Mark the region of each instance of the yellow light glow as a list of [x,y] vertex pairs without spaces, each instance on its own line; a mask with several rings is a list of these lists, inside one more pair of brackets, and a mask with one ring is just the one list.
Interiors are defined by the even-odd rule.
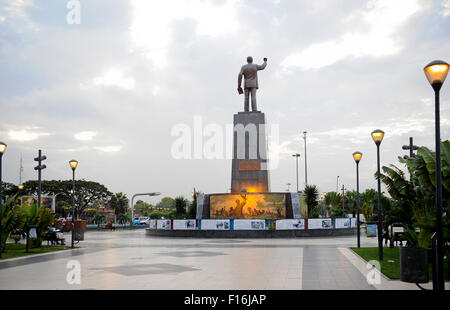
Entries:
[[0,143],[0,154],[2,154],[6,151],[7,147],[7,145],[5,143],[1,142]]
[[360,152],[355,152],[353,153],[353,157],[355,161],[355,162],[359,163],[361,159],[363,154]]
[[18,185],[19,190],[22,190],[24,187],[24,185]]
[[445,80],[447,76],[449,68],[449,65],[445,62],[441,61],[437,60],[439,61],[434,61],[427,65],[424,69],[425,74],[428,80],[431,85],[439,83],[440,84],[444,83]]
[[384,131],[377,129],[372,132],[371,135],[373,139],[373,140],[377,145],[381,143],[384,137]]
[[72,169],[76,169],[77,165],[78,165],[78,161],[74,160],[71,160],[69,163],[69,164]]

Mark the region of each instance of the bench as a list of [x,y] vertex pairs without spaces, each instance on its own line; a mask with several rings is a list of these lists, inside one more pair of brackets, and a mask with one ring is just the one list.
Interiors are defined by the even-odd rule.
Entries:
[[43,239],[45,241],[47,241],[48,246],[51,242],[51,245],[59,245],[57,244],[65,245],[65,239],[62,233],[60,232],[52,231],[48,231],[48,232],[44,234]]
[[99,225],[98,228],[100,230],[106,230],[108,229],[112,231],[115,231],[116,227],[113,225],[111,224],[107,225],[109,224],[105,224],[103,225]]

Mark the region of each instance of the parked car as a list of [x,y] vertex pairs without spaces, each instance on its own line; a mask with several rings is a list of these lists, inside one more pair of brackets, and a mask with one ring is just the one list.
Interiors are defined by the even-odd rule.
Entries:
[[133,222],[134,225],[149,225],[149,221],[150,221],[149,217],[136,217]]

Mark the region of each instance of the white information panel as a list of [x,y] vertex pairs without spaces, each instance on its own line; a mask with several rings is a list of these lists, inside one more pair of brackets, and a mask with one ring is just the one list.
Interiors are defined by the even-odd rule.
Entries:
[[351,222],[351,218],[335,218],[334,223],[335,221],[335,229],[337,229],[350,228]]
[[351,228],[356,228],[357,226],[357,218],[351,218]]
[[230,230],[230,221],[229,219],[219,220],[203,219],[202,221],[201,219],[200,228],[202,230]]
[[149,222],[149,228],[151,229],[155,229],[157,228],[156,224],[157,220],[155,219],[150,219]]
[[173,230],[195,230],[196,228],[196,220],[173,220]]
[[303,219],[284,219],[282,220],[277,220],[276,223],[276,230],[286,230],[301,229],[305,229],[305,220]]
[[234,220],[234,230],[265,230],[265,220],[261,219],[238,219]]
[[157,229],[168,230],[172,229],[171,228],[171,221],[169,218],[168,220],[164,219],[158,219],[157,222]]
[[332,219],[324,219],[318,218],[320,219],[308,219],[308,229],[332,229],[331,220]]
[[301,212],[300,205],[299,194],[297,193],[290,193],[291,197],[292,208],[293,212],[293,216],[296,220],[297,219],[301,218]]

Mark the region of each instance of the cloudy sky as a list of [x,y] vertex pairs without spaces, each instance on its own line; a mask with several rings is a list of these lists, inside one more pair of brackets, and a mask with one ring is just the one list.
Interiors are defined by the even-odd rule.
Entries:
[[[178,159],[173,157],[173,128],[182,125],[193,130],[195,117],[201,119],[203,126],[214,124],[223,128],[232,122],[233,114],[243,109],[243,98],[237,94],[237,75],[247,56],[252,55],[257,63],[268,57],[268,67],[259,74],[258,103],[268,122],[279,126],[278,144],[269,151],[279,152],[280,162],[270,175],[272,191],[286,191],[288,182],[295,189],[295,161],[291,156],[295,151],[301,154],[300,187],[304,186],[304,154],[302,132],[308,131],[308,183],[318,185],[321,191],[336,190],[336,176],[349,189],[355,188],[355,165],[351,154],[357,150],[364,153],[360,166],[362,188],[375,188],[376,148],[369,134],[378,127],[386,132],[381,155],[383,164],[397,163],[397,157],[405,154],[401,147],[413,136],[416,144],[434,148],[434,109],[433,92],[423,73],[423,66],[435,59],[450,60],[450,0],[305,1],[269,0],[250,1],[238,0],[173,0],[169,1],[145,0],[81,0],[80,23],[76,23],[73,1],[0,0],[0,140],[9,144],[3,159],[3,180],[17,184],[19,180],[19,161],[23,154],[23,180],[36,179],[33,160],[39,148],[48,156],[44,179],[67,179],[72,176],[67,162],[73,158],[80,161],[76,177],[101,182],[114,192],[123,191],[130,196],[135,192],[158,191],[167,196],[183,195],[189,197],[194,186],[204,192],[225,192],[230,188],[231,164],[230,159]],[[450,133],[450,85],[444,85],[441,94],[441,136],[448,140]]]

